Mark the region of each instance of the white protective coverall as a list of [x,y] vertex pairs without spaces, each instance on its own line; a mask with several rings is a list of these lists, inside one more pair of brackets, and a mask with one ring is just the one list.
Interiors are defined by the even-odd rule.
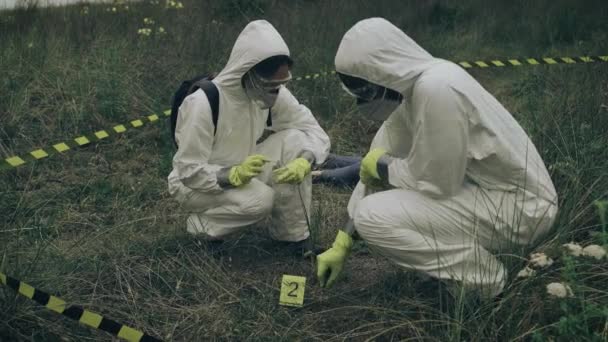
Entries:
[[491,254],[511,244],[524,245],[534,242],[550,229],[557,213],[557,195],[547,170],[533,143],[509,112],[470,75],[455,63],[433,57],[399,29],[384,19],[373,18],[359,22],[344,35],[335,59],[337,71],[398,91],[404,96],[404,101],[383,124],[373,140],[371,148],[383,148],[394,158],[388,167],[389,183],[394,189],[365,196],[365,186],[359,182],[351,197],[347,210],[359,234],[373,249],[404,268],[422,271],[435,278],[458,280],[475,288],[485,287],[495,295],[503,289],[506,275],[503,265]]
[[[273,221],[269,232],[272,238],[284,241],[301,241],[309,236],[302,201],[309,210],[311,199],[311,181],[310,174],[300,185],[282,184],[272,184],[272,168],[282,166],[296,158],[304,151],[312,152],[317,163],[321,163],[326,159],[330,146],[329,138],[307,107],[299,103],[287,88],[282,85],[277,100],[271,109],[272,117],[272,133],[263,143],[255,145],[264,132],[269,111],[260,109],[247,97],[240,80],[256,64],[267,58],[278,55],[289,55],[289,49],[280,35],[271,24],[261,19],[248,24],[238,37],[226,66],[213,81],[219,90],[219,115],[215,137],[210,105],[204,91],[198,90],[186,98],[179,109],[175,135],[179,148],[173,159],[173,169],[168,178],[169,192],[190,214],[187,220],[187,229],[190,233],[199,234],[208,239],[221,239],[247,225],[252,224],[272,215]],[[217,170],[241,163],[247,156],[261,153],[273,161],[266,165],[263,173],[246,185],[238,188],[223,189],[218,185]]]

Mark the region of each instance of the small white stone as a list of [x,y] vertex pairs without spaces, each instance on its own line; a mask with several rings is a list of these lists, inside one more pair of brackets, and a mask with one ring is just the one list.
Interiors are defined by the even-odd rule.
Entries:
[[593,244],[585,247],[582,250],[582,255],[592,257],[598,260],[599,260],[603,259],[606,255],[606,250],[601,246]]
[[517,273],[517,278],[525,278],[533,276],[535,274],[535,270],[527,266],[525,267]]
[[573,297],[574,295],[571,288],[566,284],[562,283],[554,282],[553,283],[549,283],[546,287],[547,293],[552,296],[559,298]]
[[530,255],[530,265],[533,267],[540,267],[538,268],[548,267],[552,265],[554,261],[550,258],[544,253],[534,253]]
[[568,255],[569,253],[570,255],[578,257],[579,256],[582,254],[583,250],[582,246],[576,243],[572,242],[561,245],[568,251]]

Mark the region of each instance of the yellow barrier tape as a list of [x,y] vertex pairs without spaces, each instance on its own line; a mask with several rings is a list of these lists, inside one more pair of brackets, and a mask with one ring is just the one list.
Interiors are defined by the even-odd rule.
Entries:
[[569,57],[562,57],[561,60],[566,63],[568,64],[572,64],[577,62],[576,61]]
[[122,133],[126,131],[126,127],[123,125],[118,125],[114,127],[113,128],[116,133]]
[[[548,57],[517,59],[493,60],[461,61],[456,63],[465,69],[499,67],[497,68],[512,67],[519,67],[525,65],[538,65],[543,64],[547,65],[568,64],[584,64],[598,62],[608,62],[608,56],[604,55],[598,56],[564,57]],[[67,151],[74,147],[88,145],[92,140],[95,141],[106,139],[115,133],[119,134],[128,131],[126,124],[115,125],[111,130],[101,130],[96,132],[90,136],[83,136],[75,138],[76,145],[68,143],[69,141],[58,143],[52,146],[56,152],[62,153]],[[24,156],[14,156],[4,159],[4,162],[0,161],[0,171],[7,169],[16,168],[31,162],[49,157],[54,152],[49,149],[37,149]],[[142,118],[130,121],[130,127],[137,128],[144,126],[146,122],[154,123],[159,121],[160,117],[159,114],[152,114]],[[337,71],[331,70],[297,77],[293,79],[297,81],[318,79],[322,76],[335,75]],[[171,115],[171,110],[167,109],[162,112],[161,116],[167,117]]]
[[136,128],[139,127],[143,126],[143,122],[140,120],[133,120],[132,122],[131,120],[131,125]]
[[105,130],[104,130],[99,131],[95,132],[95,136],[99,139],[104,139],[110,136],[109,135]]
[[70,148],[67,144],[63,143],[59,143],[52,146],[59,152],[64,152],[70,149]]
[[558,62],[552,58],[543,58],[544,61],[548,63],[546,64],[557,64]]
[[515,59],[512,59],[508,60],[509,63],[514,66],[521,66],[522,64],[522,63]]
[[89,143],[90,143],[90,139],[89,141],[85,136],[82,136],[74,139],[78,145],[83,146],[81,145],[85,145]]
[[32,299],[34,295],[35,289],[29,285],[25,283],[21,282],[19,285],[18,292],[24,296],[28,298]]
[[21,165],[25,164],[25,161],[21,158],[17,156],[13,156],[15,157],[12,157],[5,159],[7,163],[14,167],[17,167]]
[[64,312],[66,307],[66,302],[54,296],[50,296],[49,301],[46,305],[47,308],[60,314]]
[[50,295],[12,277],[0,273],[0,280],[2,284],[11,288],[27,298],[31,299],[53,311],[93,328],[105,331],[130,342],[159,342],[160,340],[130,327],[104,317],[101,315],[78,306],[68,305],[60,298]]
[[79,321],[82,323],[92,327],[95,328],[99,327],[103,318],[101,315],[88,311],[84,311]]
[[41,159],[47,157],[48,157],[48,153],[45,151],[41,149],[40,149],[30,152],[30,153],[33,157],[37,159]]
[[123,326],[120,330],[117,336],[124,339],[128,341],[139,341],[143,338],[143,333],[127,326]]

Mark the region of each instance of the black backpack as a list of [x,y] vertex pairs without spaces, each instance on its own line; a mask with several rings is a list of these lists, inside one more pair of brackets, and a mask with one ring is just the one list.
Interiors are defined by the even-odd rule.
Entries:
[[[216,85],[212,81],[215,75],[206,73],[189,80],[183,81],[181,85],[175,93],[173,97],[172,103],[170,120],[171,120],[171,135],[176,148],[178,147],[175,137],[175,133],[179,109],[185,98],[199,89],[204,91],[210,104],[212,115],[212,120],[214,127],[214,137],[217,131],[217,126],[219,115],[219,93]],[[266,123],[268,127],[272,126],[272,119],[270,109],[269,111]]]

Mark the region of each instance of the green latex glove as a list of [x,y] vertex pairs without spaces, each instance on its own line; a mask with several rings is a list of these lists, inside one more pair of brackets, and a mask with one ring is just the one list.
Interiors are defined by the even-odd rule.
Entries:
[[311,165],[309,161],[304,158],[297,158],[289,163],[285,166],[274,171],[273,173],[276,183],[289,183],[294,184],[301,183],[304,179],[311,171]]
[[251,179],[255,177],[261,173],[263,168],[264,164],[269,161],[265,156],[261,155],[251,155],[246,158],[240,165],[233,166],[230,170],[228,179],[231,184],[236,187],[239,187],[249,183]]
[[378,161],[383,155],[387,153],[384,149],[379,148],[375,148],[370,151],[363,159],[361,163],[360,172],[360,179],[363,184],[372,188],[377,188],[382,187],[383,181],[378,173],[377,169],[377,165]]
[[320,286],[328,288],[332,286],[341,272],[347,257],[350,253],[353,243],[351,236],[340,230],[337,235],[332,247],[323,253],[317,256],[317,275]]

